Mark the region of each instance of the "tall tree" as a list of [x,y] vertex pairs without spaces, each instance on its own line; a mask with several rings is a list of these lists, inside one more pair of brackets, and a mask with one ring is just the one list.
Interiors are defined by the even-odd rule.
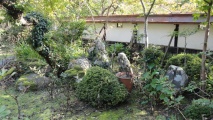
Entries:
[[143,10],[144,18],[144,36],[145,42],[145,46],[147,49],[149,44],[148,37],[148,33],[147,29],[148,25],[148,16],[149,16],[152,9],[154,5],[156,0],[153,0],[149,9],[148,8],[148,12],[146,12],[147,10],[146,11],[146,6],[143,0],[140,0]]
[[[209,36],[210,28],[210,21],[211,13],[213,5],[213,0],[203,0],[204,3],[199,5],[202,5],[201,8],[204,12],[206,12],[207,15],[206,20],[206,26],[204,40],[203,46],[202,59],[201,68],[201,72],[200,77],[202,81],[206,80],[206,68],[205,70],[206,57],[207,45]],[[198,0],[198,3],[203,2],[200,0]],[[202,89],[205,90],[205,86],[204,85]]]

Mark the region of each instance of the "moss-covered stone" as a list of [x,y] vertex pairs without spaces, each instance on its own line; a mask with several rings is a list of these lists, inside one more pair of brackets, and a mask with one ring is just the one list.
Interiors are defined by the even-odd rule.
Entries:
[[20,77],[17,81],[15,85],[16,85],[16,89],[19,90],[24,90],[26,87],[28,91],[29,90],[33,91],[41,89],[45,87],[50,83],[50,79],[46,77],[38,75],[39,74],[26,74],[28,75],[24,75]]
[[21,76],[17,81],[16,84],[16,88],[19,90],[23,89],[19,87],[26,87],[24,88],[29,87],[28,89],[31,90],[37,90],[37,86],[35,82],[32,80],[29,80],[25,75]]
[[85,75],[85,71],[79,66],[74,66],[73,68],[65,71],[64,74],[65,76],[63,77],[70,79],[75,78],[73,77],[77,77],[78,78],[76,79],[81,78]]

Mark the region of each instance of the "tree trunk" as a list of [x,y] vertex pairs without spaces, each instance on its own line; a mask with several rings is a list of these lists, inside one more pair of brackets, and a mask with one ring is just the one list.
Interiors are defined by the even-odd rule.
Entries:
[[145,48],[148,48],[149,47],[148,34],[147,30],[148,24],[148,17],[145,17],[145,21],[144,24],[145,22],[144,27],[144,36],[145,44]]
[[[207,46],[209,34],[210,28],[210,21],[211,11],[211,7],[213,3],[211,2],[209,3],[208,4],[209,8],[208,9],[207,15],[207,19],[206,23],[207,21],[207,26],[206,27],[204,39],[203,50],[202,57],[201,68],[201,72],[200,77],[202,81],[206,80],[206,69],[205,71],[206,56]],[[205,85],[203,85],[202,88],[202,90],[205,90]]]
[[154,5],[156,0],[153,0],[153,1],[150,8],[149,9],[147,13],[146,12],[146,7],[143,0],[140,0],[143,10],[144,16],[144,34],[145,44],[145,48],[148,48],[149,43],[148,38],[148,30],[147,32],[148,24],[148,16],[149,16],[152,9]]
[[10,0],[0,0],[0,5],[2,5],[5,9],[6,7],[7,11],[8,15],[9,15],[15,20],[20,19],[23,13],[23,10],[22,10],[18,8],[16,8],[14,2],[15,4],[16,0],[13,2]]

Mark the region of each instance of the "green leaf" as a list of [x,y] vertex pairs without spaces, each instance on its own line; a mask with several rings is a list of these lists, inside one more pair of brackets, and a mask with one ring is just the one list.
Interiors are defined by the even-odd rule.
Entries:
[[154,68],[156,66],[154,65],[156,64],[152,63],[148,65],[148,69],[150,70]]
[[168,103],[169,101],[170,100],[166,97],[164,97],[163,101],[164,99],[164,102]]
[[150,73],[149,72],[145,72],[147,73],[143,74],[143,78],[148,78],[149,75],[150,77]]
[[156,90],[158,91],[162,90],[162,85],[157,85]]
[[153,88],[156,88],[156,83],[154,82],[152,82],[151,85]]
[[0,114],[2,112],[6,109],[6,105],[5,107],[4,105],[0,107]]
[[150,94],[151,96],[156,94],[156,91],[152,91]]
[[179,102],[185,97],[181,96],[177,96],[179,97],[174,100],[177,102]]
[[10,110],[6,110],[6,106],[1,106],[0,109],[0,118],[3,118],[10,114],[12,112]]
[[164,100],[165,96],[166,98],[165,94],[161,94],[160,97],[161,100]]

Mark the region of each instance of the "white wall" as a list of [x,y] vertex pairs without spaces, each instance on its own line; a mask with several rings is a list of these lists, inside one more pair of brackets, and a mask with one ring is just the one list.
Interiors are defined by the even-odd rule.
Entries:
[[130,23],[123,23],[123,27],[122,28],[118,28],[117,25],[117,23],[110,23],[109,22],[108,27],[106,34],[106,40],[109,41],[113,41],[126,42],[130,42],[132,34],[133,28],[134,28],[134,24]]
[[[170,40],[171,36],[171,34],[174,30],[175,29],[175,25],[171,24],[148,24],[148,34],[149,44],[162,45],[163,45],[167,46]],[[143,24],[139,24],[139,34],[145,33],[144,32],[144,26]],[[174,46],[174,40],[173,40],[170,46]],[[143,42],[144,44],[144,40],[142,40]]]
[[[203,48],[203,44],[204,40],[205,30],[201,30],[201,28],[199,31],[194,34],[190,35],[186,37],[186,46],[187,48],[196,49],[202,50]],[[181,24],[179,29],[180,33],[182,32],[189,31],[193,31],[193,30],[198,28],[198,25],[192,24],[191,25]],[[209,37],[208,42],[207,50],[213,50],[213,26],[211,26],[210,33]],[[182,47],[183,49],[185,46],[185,38],[180,36],[179,35],[178,43],[178,47]]]
[[[149,44],[162,45],[167,46],[171,37],[171,33],[174,31],[175,27],[175,25],[173,24],[149,24],[148,27]],[[134,27],[134,24],[130,23],[123,23],[123,27],[122,28],[118,28],[117,25],[117,23],[108,23],[108,28],[106,32],[106,40],[109,41],[128,42],[130,42],[132,36],[132,32]],[[204,35],[205,30],[199,30],[198,32],[194,34],[187,37],[187,48],[193,49],[197,49],[202,50],[203,45]],[[179,29],[180,33],[185,31],[187,30],[192,31],[198,27],[198,25],[194,24],[180,24]],[[211,26],[210,34],[208,42],[208,49],[213,50],[213,26]],[[185,44],[185,38],[180,36],[179,35],[178,42],[178,47],[184,48]],[[137,25],[139,29],[138,34],[140,34],[144,33],[144,25],[141,23]],[[96,39],[94,38],[98,36],[93,33],[95,32],[89,32],[92,34],[88,35],[82,37],[84,38],[91,39]],[[97,33],[98,33],[103,26],[103,23],[96,23]],[[90,22],[89,26],[89,31],[95,31],[91,29],[93,25]],[[171,46],[174,46],[174,37],[173,40],[171,44]],[[144,43],[144,41],[142,38],[141,43]],[[84,33],[89,33],[88,31],[84,31]]]

